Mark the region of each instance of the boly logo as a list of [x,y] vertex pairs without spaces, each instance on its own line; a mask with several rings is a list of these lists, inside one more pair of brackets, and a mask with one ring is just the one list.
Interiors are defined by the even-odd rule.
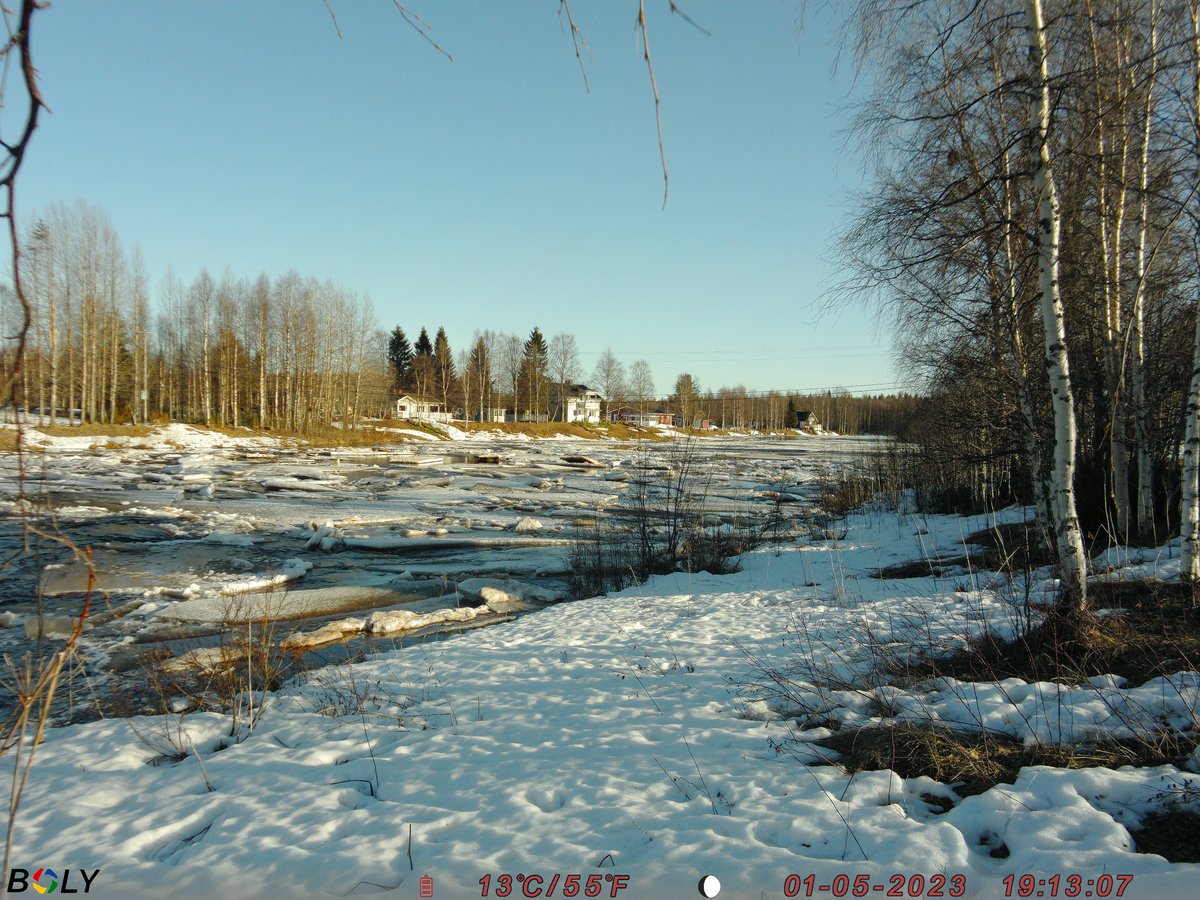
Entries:
[[37,869],[33,876],[33,885],[34,890],[42,894],[54,893],[58,886],[58,875],[54,870],[44,867]]
[[[37,867],[30,875],[30,870],[21,868],[11,868],[8,873],[7,892],[11,894],[26,892],[31,886],[35,892],[43,895],[56,893],[65,894],[89,893],[93,882],[99,874],[100,869],[63,869],[61,876],[52,867]],[[81,881],[83,888],[77,887]]]

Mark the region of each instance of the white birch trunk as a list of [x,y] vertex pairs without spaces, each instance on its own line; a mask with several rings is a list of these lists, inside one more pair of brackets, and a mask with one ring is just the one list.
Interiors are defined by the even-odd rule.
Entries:
[[[1180,511],[1182,550],[1181,578],[1194,585],[1200,582],[1200,295],[1197,299],[1197,316],[1193,352],[1193,367],[1187,400],[1185,436],[1181,485],[1181,507]],[[1193,30],[1194,96],[1196,108],[1195,131],[1195,159],[1197,183],[1200,183],[1200,3],[1193,1],[1189,8]],[[1200,250],[1197,261],[1200,265]]]
[[1081,608],[1085,605],[1087,564],[1074,496],[1076,426],[1070,377],[1063,310],[1058,280],[1060,213],[1048,143],[1050,120],[1049,79],[1043,30],[1044,26],[1040,0],[1025,0],[1025,10],[1032,95],[1030,139],[1031,162],[1034,168],[1034,187],[1038,200],[1038,244],[1040,308],[1045,334],[1046,363],[1052,397],[1055,431],[1050,489],[1063,596]]
[[259,277],[255,290],[255,298],[257,305],[258,351],[258,369],[257,373],[258,387],[258,412],[256,424],[261,427],[266,425],[268,421],[267,367],[268,344],[267,339],[269,320],[270,286],[264,275]]
[[74,410],[76,406],[76,398],[75,329],[75,307],[72,301],[72,283],[68,274],[64,281],[64,312],[66,332],[65,340],[66,344],[67,409],[68,415],[68,424],[74,424]]
[[31,326],[29,330],[29,341],[26,352],[26,359],[32,359],[36,368],[37,402],[38,412],[36,422],[38,426],[45,424],[46,350],[47,341],[42,329],[46,318],[43,314],[45,299],[45,291],[41,283],[40,273],[36,264],[39,260],[31,254],[30,263],[34,263],[28,267],[28,292],[31,296]]
[[1139,229],[1137,243],[1137,280],[1132,312],[1130,381],[1133,395],[1138,481],[1136,512],[1138,532],[1143,536],[1152,535],[1154,523],[1153,485],[1154,479],[1152,432],[1145,380],[1145,306],[1147,267],[1148,195],[1148,160],[1154,84],[1157,73],[1157,4],[1150,2],[1150,74],[1144,106],[1139,181],[1140,203]]
[[56,288],[56,263],[54,257],[54,243],[56,236],[52,231],[49,245],[50,255],[47,267],[48,310],[48,336],[50,360],[50,425],[58,425],[59,381],[59,355],[57,329],[57,312],[58,300]]
[[201,366],[202,378],[201,391],[203,407],[203,418],[205,426],[212,426],[212,407],[209,346],[210,342],[210,313],[209,304],[206,299],[201,308],[202,347],[201,360]]
[[109,392],[109,403],[108,420],[111,425],[118,421],[118,408],[120,357],[120,325],[119,314],[114,307],[112,315],[110,345],[111,363]]
[[1193,366],[1186,408],[1186,420],[1181,487],[1181,510],[1180,515],[1182,547],[1181,577],[1192,584],[1200,584],[1200,297],[1197,297],[1197,319],[1194,339]]
[[[1095,93],[1095,108],[1097,151],[1097,189],[1099,241],[1104,274],[1103,285],[1105,320],[1105,337],[1104,342],[1106,389],[1110,406],[1108,427],[1111,482],[1111,501],[1115,518],[1114,529],[1121,540],[1128,540],[1130,521],[1129,461],[1126,433],[1128,416],[1125,401],[1125,354],[1121,295],[1123,230],[1127,192],[1128,141],[1123,127],[1114,128],[1113,140],[1120,147],[1120,162],[1114,189],[1115,199],[1110,209],[1107,157],[1110,147],[1107,135],[1104,93],[1099,75],[1106,65],[1112,65],[1112,58],[1102,60],[1096,26],[1097,18],[1092,2],[1087,5],[1093,68],[1096,74]],[[1117,100],[1116,121],[1123,124],[1125,118],[1125,100],[1122,92]],[[1116,67],[1121,69],[1126,62],[1117,51]]]
[[141,364],[142,382],[139,390],[138,399],[141,409],[141,419],[144,424],[149,420],[149,402],[150,362],[149,357],[150,323],[146,294],[147,287],[144,281],[140,288],[142,292],[141,297],[144,313],[143,317],[144,323],[140,338],[141,340],[140,349],[142,360]]

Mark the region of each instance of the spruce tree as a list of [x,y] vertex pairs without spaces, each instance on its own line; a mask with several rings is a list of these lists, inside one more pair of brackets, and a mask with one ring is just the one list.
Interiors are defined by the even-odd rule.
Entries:
[[433,356],[433,346],[428,335],[426,328],[422,327],[418,338],[413,348],[415,355],[424,356]]
[[535,422],[540,414],[544,392],[543,388],[548,360],[548,346],[543,334],[535,325],[524,345],[524,356],[522,364],[522,375],[525,385],[528,408]]
[[435,375],[442,405],[444,410],[449,412],[450,394],[457,375],[455,371],[453,355],[444,327],[439,326],[433,344],[433,358],[435,365]]
[[400,326],[396,326],[390,336],[387,349],[387,357],[392,371],[395,389],[399,392],[404,390],[409,381],[412,370],[413,353],[404,331]]
[[435,365],[433,355],[433,346],[425,327],[422,327],[419,335],[413,347],[414,352],[413,363],[413,377],[418,397],[424,401],[429,399],[435,380]]

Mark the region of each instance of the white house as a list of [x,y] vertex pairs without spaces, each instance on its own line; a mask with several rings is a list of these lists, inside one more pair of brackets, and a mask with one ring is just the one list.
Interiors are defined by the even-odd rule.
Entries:
[[796,416],[796,427],[801,430],[814,434],[820,434],[824,431],[823,427],[817,418],[814,411],[797,411]]
[[419,421],[447,423],[451,422],[451,415],[440,402],[419,399],[407,394],[402,396],[395,401],[395,413],[397,418]]
[[602,396],[596,391],[582,384],[573,384],[567,391],[564,398],[564,421],[569,422],[583,422],[597,424],[601,421],[601,408]]

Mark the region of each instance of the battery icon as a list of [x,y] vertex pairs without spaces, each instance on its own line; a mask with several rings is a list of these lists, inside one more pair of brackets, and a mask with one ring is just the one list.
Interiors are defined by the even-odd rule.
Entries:
[[427,875],[423,875],[419,878],[418,887],[418,897],[424,900],[428,900],[434,896],[434,889],[432,876]]

